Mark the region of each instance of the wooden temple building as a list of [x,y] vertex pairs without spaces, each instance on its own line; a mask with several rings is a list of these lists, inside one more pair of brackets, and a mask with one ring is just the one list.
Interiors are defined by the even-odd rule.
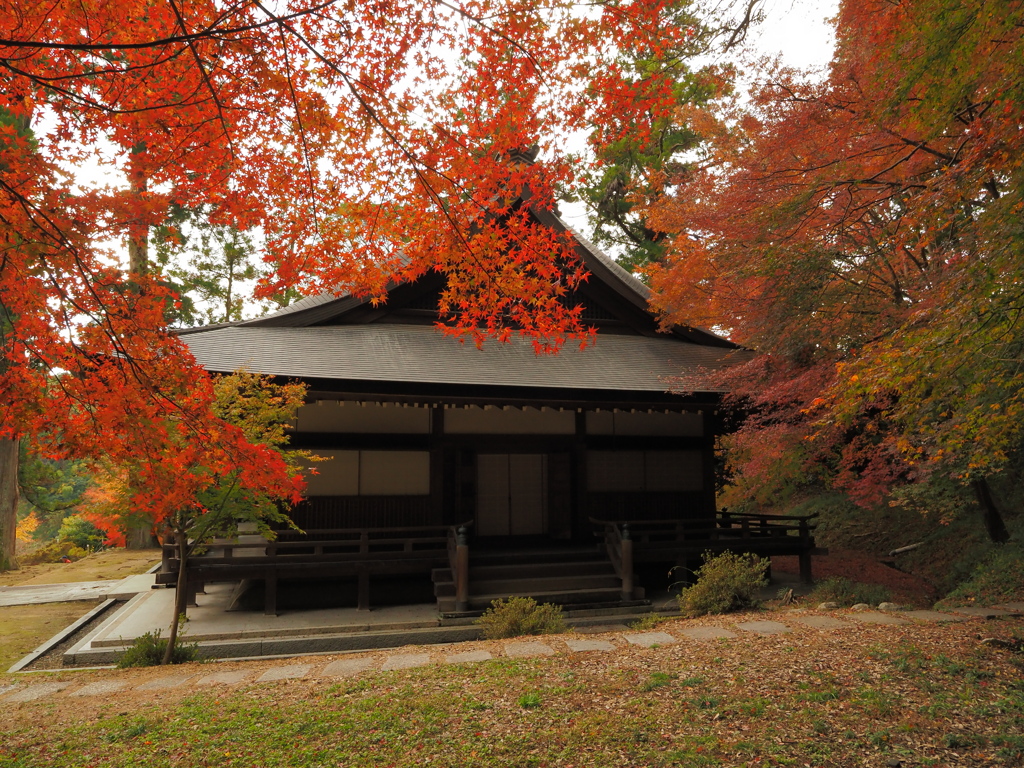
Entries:
[[[669,381],[684,374],[723,368],[748,359],[749,352],[706,330],[680,327],[661,333],[648,307],[648,288],[580,236],[575,249],[591,275],[574,298],[585,305],[583,320],[599,329],[596,343],[584,349],[567,348],[556,355],[536,355],[529,340],[486,343],[482,350],[447,337],[434,327],[443,277],[437,273],[393,288],[383,306],[352,296],[315,296],[256,320],[187,330],[181,334],[201,366],[213,374],[245,369],[308,384],[308,403],[299,411],[292,444],[331,458],[309,479],[307,500],[289,513],[304,534],[287,531],[263,546],[225,544],[189,565],[190,590],[208,581],[245,579],[263,582],[265,611],[278,612],[278,582],[351,583],[354,604],[367,609],[375,602],[375,583],[404,579],[408,596],[434,595],[442,615],[480,612],[496,597],[530,595],[541,601],[590,606],[635,605],[648,589],[666,588],[668,566],[692,562],[708,549],[800,555],[806,578],[814,544],[808,519],[725,515],[715,510],[714,445],[721,391],[673,393]],[[536,225],[564,231],[568,226],[552,211],[530,209]],[[161,581],[172,583],[177,564],[168,553]]]

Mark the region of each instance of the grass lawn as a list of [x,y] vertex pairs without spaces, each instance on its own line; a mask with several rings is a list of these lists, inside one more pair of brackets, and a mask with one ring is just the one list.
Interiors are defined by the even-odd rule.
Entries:
[[67,583],[81,581],[118,580],[130,575],[144,573],[161,559],[160,549],[129,550],[120,548],[98,552],[71,563],[47,563],[28,566],[12,571],[0,572],[0,586]]
[[[56,697],[20,705],[0,705],[0,767],[83,766],[239,766],[565,766],[1014,766],[1024,764],[1024,657],[978,643],[978,631],[1008,638],[1024,630],[1020,620],[944,625],[866,626],[829,632],[800,629],[787,634],[642,648],[622,647],[611,653],[563,653],[540,659],[501,658],[479,664],[439,666],[401,672],[376,672],[338,682],[313,678],[224,689],[186,688],[161,694],[126,691],[110,697]],[[103,673],[136,686],[155,670]],[[211,666],[184,665],[174,671],[207,674]],[[273,662],[263,661],[250,668],[251,678]],[[215,666],[214,671],[245,667],[237,663]]]
[[0,673],[4,672],[12,665],[59,631],[87,613],[99,603],[99,601],[78,601],[65,603],[50,603],[38,605],[6,606],[0,608]]

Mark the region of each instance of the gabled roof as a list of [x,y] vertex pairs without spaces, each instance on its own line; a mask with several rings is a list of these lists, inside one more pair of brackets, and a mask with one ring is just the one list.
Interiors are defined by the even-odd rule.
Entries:
[[692,378],[750,359],[748,351],[701,345],[675,339],[600,334],[595,344],[586,348],[567,347],[555,355],[537,355],[529,339],[515,338],[506,343],[489,342],[481,349],[448,337],[430,325],[363,324],[300,327],[234,326],[190,335],[187,341],[198,362],[211,372],[228,372],[240,368],[281,377],[347,381],[600,390],[623,390],[637,392],[666,392],[673,377]]
[[[508,343],[487,342],[482,349],[453,340],[431,324],[420,300],[443,287],[443,276],[433,272],[414,282],[389,285],[389,302],[382,307],[372,307],[368,298],[325,294],[309,297],[259,319],[181,331],[200,365],[212,372],[228,372],[244,367],[252,371],[280,377],[334,382],[338,387],[403,387],[408,385],[562,391],[631,392],[639,396],[666,392],[675,380],[693,378],[747,361],[751,353],[705,329],[678,327],[661,334],[648,306],[649,288],[569,226],[553,211],[529,206],[538,224],[573,234],[577,254],[592,277],[580,288],[580,298],[609,312],[628,334],[599,332],[597,342],[582,350],[569,345],[557,355],[537,355],[529,339],[514,338]],[[400,312],[402,306],[415,307],[423,316],[418,321]],[[705,384],[693,387],[704,392],[716,392]]]
[[[629,323],[646,335],[655,335],[658,331],[657,323],[649,309],[650,292],[647,286],[623,268],[594,244],[573,229],[553,211],[530,205],[530,212],[540,225],[551,227],[559,232],[570,232],[577,244],[575,251],[592,278],[581,288],[585,305],[589,302],[610,306]],[[345,316],[370,304],[370,298],[325,293],[302,299],[280,310],[259,318],[230,324],[234,326],[279,327],[313,326],[346,322]],[[697,343],[728,348],[737,348],[735,344],[703,328],[678,326],[671,329],[671,334]],[[396,298],[395,290],[408,288],[409,284],[389,286],[389,294]],[[206,327],[179,331],[183,334],[205,331]],[[386,305],[379,314],[388,312]]]

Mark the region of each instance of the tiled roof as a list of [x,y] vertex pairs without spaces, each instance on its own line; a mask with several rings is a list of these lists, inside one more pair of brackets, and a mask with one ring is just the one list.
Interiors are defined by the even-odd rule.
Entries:
[[598,337],[596,343],[582,350],[569,345],[556,355],[536,355],[529,339],[515,338],[508,343],[486,342],[482,350],[444,335],[433,326],[378,324],[307,327],[235,326],[190,333],[184,338],[200,365],[210,371],[225,372],[244,367],[251,371],[276,376],[343,380],[503,386],[663,392],[670,388],[668,377],[700,375],[701,371],[718,369],[749,360],[749,351],[701,345],[675,339],[605,334]]

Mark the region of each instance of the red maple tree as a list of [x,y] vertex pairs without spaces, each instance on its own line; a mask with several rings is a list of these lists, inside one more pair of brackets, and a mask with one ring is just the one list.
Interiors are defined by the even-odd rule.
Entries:
[[[164,221],[170,204],[212,210],[215,223],[262,230],[273,275],[259,290],[266,296],[293,286],[383,297],[387,284],[438,269],[449,278],[441,306],[443,326],[456,335],[505,338],[515,329],[531,336],[541,350],[591,338],[577,312],[559,300],[583,275],[565,240],[528,225],[510,190],[528,189],[534,201],[551,205],[557,185],[573,186],[576,173],[562,142],[612,114],[623,125],[630,116],[670,109],[671,91],[622,87],[616,52],[624,43],[651,51],[687,51],[694,30],[672,21],[682,0],[609,0],[585,9],[564,0],[294,0],[268,5],[258,0],[127,0],[118,3],[27,0],[0,10],[0,355],[0,453],[25,433],[49,435],[52,454],[96,455],[136,464],[139,508],[160,515],[188,503],[199,483],[186,467],[253,466],[244,483],[289,486],[281,468],[254,455],[240,433],[212,415],[210,387],[180,342],[165,330],[165,309],[177,299],[151,270],[147,254],[147,230]],[[126,184],[82,189],[76,184],[75,170],[105,164],[124,176]],[[517,153],[543,140],[546,158],[541,165],[509,162]],[[123,265],[110,242],[126,242],[130,261]]]
[[1024,393],[1019,366],[1024,340],[1018,321],[1024,262],[1019,219],[1024,171],[1024,100],[1019,77],[1024,49],[1024,7],[1016,3],[934,1],[890,2],[843,2],[837,20],[837,50],[825,80],[808,83],[785,71],[766,72],[751,104],[726,114],[703,114],[707,135],[717,135],[702,160],[654,214],[658,227],[677,233],[671,262],[651,276],[668,319],[726,327],[735,339],[766,354],[735,378],[736,392],[755,416],[731,440],[739,497],[771,504],[805,482],[826,483],[869,505],[887,497],[896,485],[906,499],[929,488],[928,505],[941,508],[939,489],[952,484],[975,489],[993,539],[1006,538],[987,483],[1020,455]]

